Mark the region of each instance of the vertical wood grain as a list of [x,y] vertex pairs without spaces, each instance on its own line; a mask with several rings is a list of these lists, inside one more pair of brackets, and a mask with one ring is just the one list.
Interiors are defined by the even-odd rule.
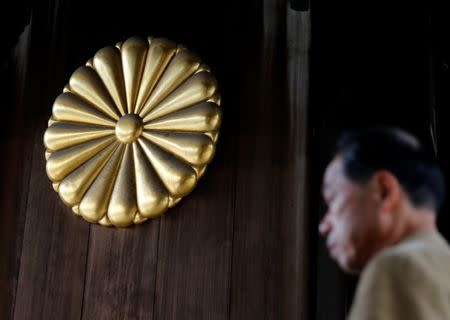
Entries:
[[309,263],[311,255],[310,246],[311,233],[316,233],[316,228],[310,226],[309,195],[309,187],[308,183],[309,175],[309,147],[307,143],[307,138],[310,133],[310,128],[308,124],[309,98],[309,55],[311,33],[310,24],[310,11],[298,12],[287,9],[286,40],[287,60],[286,64],[287,74],[288,116],[284,121],[289,122],[289,147],[287,151],[287,164],[283,179],[286,185],[284,193],[288,214],[285,215],[283,232],[286,249],[285,255],[284,286],[283,319],[311,319],[310,305],[311,301],[309,292],[311,288],[309,278],[312,269]]
[[33,143],[26,153],[31,155],[31,171],[28,188],[25,223],[18,282],[14,310],[14,319],[80,319],[83,291],[89,227],[62,204],[46,175],[43,136],[47,121],[51,114],[51,106],[55,97],[62,89],[67,80],[64,68],[67,55],[64,33],[67,22],[66,17],[68,1],[49,1],[33,7],[30,34],[30,44],[29,75],[27,91],[24,93],[26,110],[24,124],[29,130]]
[[[248,14],[248,5],[230,1],[226,3],[218,3],[219,14],[211,15],[213,28],[204,30],[202,34],[215,42],[201,41],[202,37],[192,37],[193,45],[197,44],[201,54],[212,69],[212,73],[218,78],[219,90],[222,97],[223,120],[215,157],[194,191],[171,210],[161,220],[154,319],[184,319],[189,320],[206,319],[229,320],[229,310],[234,210],[235,200],[236,140],[237,136],[236,127],[237,115],[245,106],[240,99],[242,78],[244,71],[241,67],[244,63],[238,53],[245,49],[245,28],[239,28],[245,23],[240,17]],[[203,10],[196,9],[189,13],[199,21],[210,12],[215,12],[209,5]],[[204,26],[201,22],[200,26],[189,25],[189,28],[202,30]],[[236,6],[241,7],[241,14]],[[229,20],[233,16],[233,21]]]
[[260,9],[262,16],[259,26],[260,32],[258,55],[252,62],[251,76],[247,80],[246,110],[240,113],[240,136],[238,142],[238,155],[236,203],[234,230],[231,308],[231,319],[307,319],[306,270],[305,265],[307,254],[307,219],[305,202],[306,154],[307,79],[304,74],[307,70],[308,56],[308,13],[287,16],[285,1],[267,0]]
[[228,137],[222,137],[219,146],[220,150],[204,176],[190,196],[185,199],[162,218],[158,255],[158,264],[156,288],[155,313],[154,319],[228,319],[229,286],[234,195],[233,150]]
[[153,220],[141,225],[125,229],[103,227],[98,225],[91,225],[89,245],[89,253],[86,272],[85,289],[83,304],[83,319],[153,319],[153,310],[158,239],[159,233],[159,220]]
[[[45,128],[41,125],[35,131],[34,146],[32,150],[33,156],[26,214],[26,218],[16,301],[15,306],[14,319],[47,319],[51,318],[80,319],[83,291],[89,226],[82,220],[71,213],[58,197],[47,178],[45,168],[44,147],[42,143],[42,137]],[[45,119],[38,119],[44,124]]]
[[18,278],[26,209],[31,162],[31,153],[26,151],[32,147],[32,138],[24,123],[24,104],[28,71],[27,67],[29,48],[29,24],[18,39],[14,51],[13,57],[10,61],[10,67],[7,74],[1,74],[2,78],[0,91],[5,101],[4,109],[6,123],[2,124],[0,131],[0,148],[3,154],[0,160],[0,254],[2,258],[0,265],[0,319],[12,319]]

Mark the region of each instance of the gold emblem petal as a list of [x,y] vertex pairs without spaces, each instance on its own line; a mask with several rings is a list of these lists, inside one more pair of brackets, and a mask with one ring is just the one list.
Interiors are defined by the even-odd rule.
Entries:
[[80,213],[87,221],[94,222],[99,222],[106,214],[108,207],[115,180],[123,153],[124,145],[120,145],[115,151],[111,158],[101,171],[82,199],[79,207]]
[[206,101],[211,102],[212,102],[216,104],[217,105],[221,105],[221,96],[220,94],[216,92],[211,98]]
[[181,84],[195,72],[200,65],[200,59],[194,54],[187,50],[183,50],[176,54],[174,58],[171,61],[161,78],[142,109],[139,114],[143,117],[157,105],[161,101]]
[[148,46],[146,41],[139,38],[130,38],[124,42],[121,48],[122,59],[126,94],[128,110],[129,114],[134,112],[137,96],[145,61]]
[[150,161],[164,184],[172,196],[177,197],[182,197],[192,190],[196,183],[196,173],[190,166],[173,156],[146,140],[141,138],[138,140],[147,157]]
[[141,224],[147,220],[149,219],[145,217],[144,217],[138,212],[137,212],[134,219],[134,224]]
[[111,226],[113,225],[109,220],[107,216],[106,215],[99,221],[98,222],[99,224],[103,226]]
[[52,117],[48,120],[48,124],[46,125],[50,126],[56,122],[58,122]]
[[80,97],[84,98],[89,103],[114,119],[118,121],[120,114],[110,96],[102,81],[99,77],[96,71],[89,67],[82,66],[76,70],[71,77],[69,83],[69,90]]
[[170,197],[169,200],[169,208],[172,208],[173,207],[180,202],[182,198],[181,197],[177,198],[173,197]]
[[47,174],[52,181],[60,181],[67,175],[86,161],[105,148],[110,144],[114,142],[114,137],[105,137],[69,148],[58,151],[51,154],[46,166]]
[[157,118],[182,109],[204,101],[212,97],[217,89],[217,83],[214,77],[209,72],[201,72],[194,75],[181,85],[168,96],[144,117],[144,123]]
[[60,122],[56,122],[47,129],[44,136],[44,144],[48,150],[55,151],[69,147],[102,137],[114,134],[114,128],[109,128],[80,124],[75,124]]
[[94,68],[93,63],[93,58],[92,58],[88,60],[85,65],[86,66],[93,69]]
[[132,158],[132,149],[130,145],[126,145],[125,152],[122,159],[112,193],[107,214],[110,221],[117,226],[128,226],[133,222],[137,209],[135,179],[134,173],[132,171],[133,167]]
[[52,186],[54,190],[54,191],[58,192],[60,183],[58,182],[54,182],[53,181]]
[[218,143],[217,142],[219,136],[219,132],[217,131],[212,131],[210,132],[205,132],[204,134],[210,137],[214,142],[214,143]]
[[77,215],[79,215],[79,207],[80,206],[76,205],[72,207],[72,211]]
[[203,165],[208,163],[214,154],[214,143],[209,137],[200,133],[188,133],[143,131],[143,137],[179,158],[193,165]]
[[221,110],[219,106],[211,102],[204,102],[197,105],[178,111],[148,122],[144,126],[145,129],[154,130],[181,131],[196,132],[204,132],[218,129],[221,123]]
[[153,91],[154,86],[155,86],[176,50],[176,44],[171,41],[164,39],[155,39],[150,42],[150,46],[147,54],[144,72],[143,73],[135,110],[136,115],[139,113],[143,105]]
[[69,92],[66,92],[59,95],[55,101],[53,107],[53,118],[56,120],[82,123],[89,124],[102,125],[106,126],[113,127],[115,124],[114,120],[108,117],[74,94]]
[[126,113],[127,108],[126,103],[126,99],[124,83],[124,79],[122,67],[121,56],[119,49],[112,47],[107,47],[98,51],[95,55],[93,61],[93,65],[109,92],[118,109],[122,115]]
[[195,169],[197,173],[197,177],[199,178],[203,176],[206,171],[207,166],[205,165],[206,166],[197,167],[193,168]]
[[63,179],[59,187],[59,193],[63,201],[67,204],[71,206],[79,203],[82,197],[104,166],[117,146],[116,143],[109,146],[97,154]]
[[169,200],[169,195],[148,160],[143,153],[140,146],[136,143],[133,143],[133,151],[136,179],[137,195],[137,199],[139,211],[143,217],[148,218],[155,217],[161,214],[167,209]]
[[222,115],[217,84],[208,67],[198,57],[183,46],[162,38],[156,39],[150,37],[146,39],[131,38],[114,46],[101,49],[83,66],[75,70],[62,93],[56,98],[44,137],[46,163],[46,170],[54,189],[75,214],[90,222],[106,226],[124,227],[133,224],[138,224],[161,215],[176,204],[193,189],[214,155]]

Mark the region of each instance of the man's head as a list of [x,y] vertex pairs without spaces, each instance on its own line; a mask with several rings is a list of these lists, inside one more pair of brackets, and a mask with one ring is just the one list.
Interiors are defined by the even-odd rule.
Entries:
[[434,226],[434,215],[442,204],[444,196],[444,182],[442,174],[436,163],[427,157],[416,139],[402,130],[393,128],[372,128],[344,133],[338,141],[334,157],[326,169],[323,184],[323,194],[328,210],[319,227],[321,234],[327,237],[327,244],[331,255],[345,271],[354,272],[361,271],[373,255],[382,249],[399,241],[408,235],[422,229]]

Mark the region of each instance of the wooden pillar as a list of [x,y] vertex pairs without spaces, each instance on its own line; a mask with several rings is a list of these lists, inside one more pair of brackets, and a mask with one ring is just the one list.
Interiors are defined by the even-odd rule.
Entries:
[[306,269],[308,258],[307,242],[309,230],[306,202],[306,155],[309,29],[309,13],[300,13],[289,10],[285,1],[267,0],[262,3],[259,25],[254,32],[259,37],[254,49],[242,58],[249,61],[247,76],[245,80],[239,126],[236,197],[236,210],[234,222],[233,259],[231,302],[231,319],[310,319],[307,314],[308,303]]

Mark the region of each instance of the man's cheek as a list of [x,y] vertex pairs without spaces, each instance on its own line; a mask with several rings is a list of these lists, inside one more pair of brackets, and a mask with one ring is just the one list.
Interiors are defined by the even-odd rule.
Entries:
[[347,244],[350,236],[348,226],[344,225],[342,225],[337,228],[335,233],[334,236],[334,240],[338,246],[339,247],[345,247]]
[[352,221],[348,221],[348,219],[344,219],[340,221],[338,228],[338,232],[340,236],[340,237],[345,238],[349,236],[352,232],[353,227],[352,226]]

